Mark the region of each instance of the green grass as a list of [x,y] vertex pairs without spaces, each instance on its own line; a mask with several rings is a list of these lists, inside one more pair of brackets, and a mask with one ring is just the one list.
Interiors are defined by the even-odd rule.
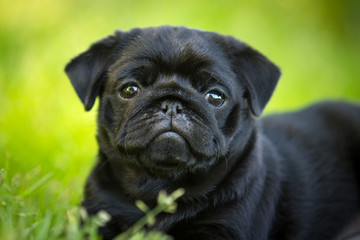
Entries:
[[[82,207],[70,204],[63,199],[61,195],[56,194],[46,196],[46,192],[39,193],[44,186],[50,181],[52,174],[41,175],[39,169],[35,169],[23,176],[18,174],[9,179],[4,169],[0,169],[0,220],[2,224],[0,226],[0,233],[1,239],[7,240],[28,239],[62,239],[77,240],[87,239],[91,240],[100,239],[97,231],[98,227],[102,226],[112,218],[106,212],[100,211],[96,216],[90,217]],[[155,231],[147,232],[143,229],[146,225],[150,226],[155,223],[157,215],[162,212],[174,213],[176,210],[176,199],[182,196],[184,193],[183,189],[180,189],[169,195],[164,192],[160,192],[158,199],[158,205],[152,210],[143,202],[139,200],[135,203],[146,215],[126,232],[118,236],[115,240],[169,240],[171,238],[160,232]]]
[[97,239],[96,229],[97,223],[94,219],[90,219],[84,227],[80,229],[81,208],[66,201],[61,191],[55,194],[45,191],[44,186],[51,183],[52,174],[50,173],[43,175],[38,168],[23,175],[17,174],[10,178],[4,169],[0,170],[0,220],[2,224],[0,226],[0,238],[8,240],[16,239],[84,239],[85,234],[89,234],[90,239]]
[[230,0],[191,0],[175,1],[161,0],[157,1],[145,0],[55,0],[51,1],[37,0],[0,1],[0,169],[4,169],[0,190],[0,239],[45,239],[75,239],[69,235],[84,234],[78,229],[79,209],[85,180],[95,162],[97,152],[96,137],[96,107],[90,112],[84,112],[83,108],[63,70],[66,63],[73,57],[86,49],[93,42],[110,34],[116,29],[127,30],[134,27],[156,26],[164,24],[181,25],[229,34],[243,40],[262,52],[281,67],[283,75],[265,113],[296,109],[316,101],[331,98],[360,102],[360,70],[359,65],[360,43],[360,1],[355,0],[337,1],[333,0],[299,1],[273,0],[269,1],[253,0],[246,1]]

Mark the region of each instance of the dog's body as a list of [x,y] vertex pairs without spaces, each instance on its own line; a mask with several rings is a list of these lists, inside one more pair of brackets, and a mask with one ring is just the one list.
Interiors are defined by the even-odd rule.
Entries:
[[155,205],[158,192],[162,189],[171,192],[180,187],[185,189],[185,195],[179,199],[177,212],[173,214],[163,213],[157,217],[154,227],[180,239],[335,239],[356,216],[359,211],[360,137],[360,108],[354,105],[331,102],[319,104],[299,112],[271,116],[258,120],[253,116],[260,116],[274,89],[280,74],[278,68],[262,55],[244,44],[232,38],[212,33],[173,27],[137,29],[127,33],[119,32],[93,45],[88,51],[74,59],[65,69],[87,111],[91,109],[96,97],[101,96],[98,123],[99,160],[88,180],[84,205],[91,214],[104,209],[112,215],[112,221],[100,230],[104,237],[109,239],[126,230],[144,214],[133,203],[139,198],[151,206]]

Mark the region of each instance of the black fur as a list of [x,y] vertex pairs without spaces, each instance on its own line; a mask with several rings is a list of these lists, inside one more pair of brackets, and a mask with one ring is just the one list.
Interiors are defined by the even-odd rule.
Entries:
[[[86,110],[91,110],[97,96],[101,98],[98,119],[98,134],[99,152],[98,161],[87,182],[84,205],[91,215],[103,209],[111,214],[112,220],[100,230],[105,239],[110,239],[127,229],[144,214],[134,205],[135,200],[141,199],[151,206],[155,206],[158,193],[161,189],[171,192],[182,186],[187,192],[178,202],[177,213],[159,215],[153,228],[166,232],[176,239],[276,239],[335,239],[356,216],[359,210],[360,108],[351,104],[331,102],[318,104],[298,112],[270,116],[258,119],[271,96],[280,75],[279,69],[265,57],[245,44],[231,37],[187,28],[167,27],[136,29],[129,32],[119,32],[94,44],[89,50],[72,60],[66,67],[66,71]],[[123,92],[129,87],[140,91],[131,97],[125,97]],[[223,98],[224,103],[212,105],[208,97]]]

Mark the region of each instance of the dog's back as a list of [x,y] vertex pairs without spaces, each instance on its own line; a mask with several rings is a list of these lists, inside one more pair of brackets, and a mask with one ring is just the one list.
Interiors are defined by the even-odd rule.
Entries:
[[[329,239],[333,238],[336,232],[343,228],[342,223],[351,222],[359,211],[360,198],[359,193],[359,184],[360,168],[360,107],[345,103],[325,102],[311,107],[298,112],[268,116],[262,120],[263,133],[276,148],[280,156],[282,195],[279,202],[276,226],[277,231],[273,233],[273,239],[291,239],[291,236],[302,236],[306,239],[321,239],[317,236],[324,236],[324,231]],[[321,219],[328,219],[326,222]]]

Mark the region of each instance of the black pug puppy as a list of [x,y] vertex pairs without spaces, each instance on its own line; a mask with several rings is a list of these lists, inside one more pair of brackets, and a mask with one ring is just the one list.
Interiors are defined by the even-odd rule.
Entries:
[[99,159],[87,182],[84,205],[91,215],[105,209],[112,217],[111,221],[99,231],[107,240],[126,230],[144,215],[133,203],[139,198],[152,207],[156,204],[157,195],[161,189],[171,192],[182,187],[187,191],[178,201],[177,213],[159,215],[153,228],[163,231],[177,239],[242,239],[247,240],[276,239],[313,239],[317,240],[336,239],[355,218],[359,210],[360,108],[350,104],[330,102],[315,105],[301,111],[258,119],[271,96],[280,75],[279,69],[264,56],[247,45],[229,36],[186,28],[165,26],[156,28],[134,29],[129,32],[119,32],[92,45],[90,49],[72,60],[66,67],[66,71],[86,110],[91,110],[98,95],[100,99],[98,126]]

